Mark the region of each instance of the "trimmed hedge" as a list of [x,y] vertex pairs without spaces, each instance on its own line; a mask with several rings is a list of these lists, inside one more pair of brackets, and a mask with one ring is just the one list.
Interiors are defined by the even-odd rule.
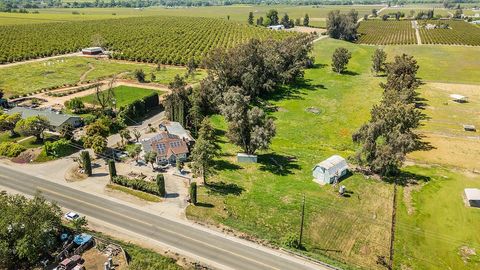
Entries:
[[144,180],[138,179],[130,179],[126,177],[122,176],[114,176],[116,177],[112,177],[112,182],[116,184],[137,190],[156,195],[160,195],[159,192],[157,184],[153,182],[148,182]]
[[0,143],[0,156],[12,157],[16,157],[21,153],[26,150],[26,147],[17,143],[11,142],[4,142]]
[[130,119],[126,120],[137,119],[143,117],[149,112],[160,105],[159,101],[159,97],[158,93],[152,93],[152,94],[145,97],[141,99],[133,101],[132,103],[124,107],[120,107],[120,116],[125,116]]

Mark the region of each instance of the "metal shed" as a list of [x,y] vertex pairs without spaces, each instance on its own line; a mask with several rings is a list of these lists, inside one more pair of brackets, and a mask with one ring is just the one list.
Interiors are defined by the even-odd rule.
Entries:
[[468,203],[471,207],[475,207],[480,208],[480,189],[474,188],[465,188],[464,191],[465,197]]
[[342,177],[347,174],[348,170],[348,165],[345,159],[338,155],[333,155],[327,159],[317,164],[313,169],[313,173],[314,181],[320,184],[331,184],[337,181]]

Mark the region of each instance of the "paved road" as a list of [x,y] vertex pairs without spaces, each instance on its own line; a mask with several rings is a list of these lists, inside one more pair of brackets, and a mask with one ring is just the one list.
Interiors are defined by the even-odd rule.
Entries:
[[36,191],[40,191],[48,200],[55,201],[61,206],[84,214],[88,217],[94,218],[146,237],[197,256],[207,261],[213,261],[222,269],[236,269],[261,270],[266,269],[291,270],[314,269],[330,269],[325,267],[295,258],[286,254],[260,247],[240,241],[235,241],[217,233],[213,233],[155,215],[87,193],[46,180],[32,176],[1,166],[0,175],[0,185],[32,196]]

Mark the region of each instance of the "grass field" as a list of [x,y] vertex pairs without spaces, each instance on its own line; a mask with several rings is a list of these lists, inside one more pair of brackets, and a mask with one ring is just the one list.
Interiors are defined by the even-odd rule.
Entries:
[[[218,161],[218,174],[211,179],[211,188],[201,188],[199,199],[201,206],[188,208],[187,213],[191,217],[212,222],[219,222],[278,244],[290,233],[298,233],[302,193],[306,196],[306,207],[305,246],[309,255],[323,259],[327,256],[341,262],[370,269],[381,269],[375,262],[378,255],[388,256],[389,222],[392,209],[392,186],[375,180],[369,180],[358,174],[353,175],[341,183],[354,193],[348,198],[339,197],[332,186],[320,186],[312,181],[311,170],[314,164],[335,153],[348,157],[355,150],[351,140],[351,133],[368,119],[370,107],[380,98],[381,91],[378,85],[380,79],[371,77],[369,66],[365,66],[369,61],[374,48],[330,40],[319,42],[315,47],[315,55],[318,67],[307,71],[305,84],[296,88],[286,89],[281,97],[274,98],[272,102],[278,109],[273,115],[276,119],[277,132],[270,151],[259,155],[259,164],[249,165],[235,163],[234,155],[240,150],[227,143],[222,143],[223,152],[227,155]],[[349,67],[350,75],[338,75],[332,72],[329,66],[331,53],[337,46],[345,46],[352,51],[353,58]],[[214,124],[223,130],[225,126],[220,117],[214,117]],[[309,107],[319,108],[320,114],[308,112]]]
[[[375,47],[342,42],[326,39],[315,44],[316,68],[306,71],[306,82],[296,88],[289,88],[281,95],[273,97],[271,103],[278,108],[272,115],[276,118],[277,134],[272,144],[271,151],[260,153],[258,164],[250,165],[237,163],[234,156],[239,150],[221,138],[224,156],[216,164],[217,174],[210,178],[211,187],[202,187],[199,191],[199,206],[187,208],[189,217],[207,222],[220,223],[280,245],[288,233],[298,233],[302,194],[306,195],[306,216],[305,245],[308,255],[328,261],[332,259],[345,268],[382,269],[376,262],[377,256],[388,256],[390,222],[392,205],[393,186],[354,174],[341,183],[354,193],[348,198],[339,198],[331,186],[320,187],[312,181],[311,169],[315,163],[335,153],[348,157],[354,152],[355,148],[351,141],[351,134],[368,118],[370,107],[380,99],[381,91],[378,85],[383,77],[373,77],[370,71],[371,55]],[[397,217],[397,229],[395,265],[408,267],[399,269],[437,269],[426,263],[424,259],[438,263],[434,256],[444,256],[443,269],[475,269],[479,264],[466,263],[464,267],[459,263],[458,247],[453,248],[446,242],[429,240],[428,235],[441,232],[452,241],[469,242],[476,248],[480,243],[473,233],[477,216],[474,212],[461,209],[459,187],[470,185],[479,187],[478,176],[468,173],[470,180],[458,169],[431,167],[406,167],[406,178],[430,178],[430,182],[424,188],[409,192],[410,187],[400,187],[399,196],[400,212]],[[421,68],[419,74],[425,81],[452,80],[480,84],[480,79],[472,74],[479,68],[480,49],[440,46],[385,46],[390,59],[396,54],[409,53],[417,57]],[[338,75],[331,72],[329,65],[332,51],[339,46],[345,47],[352,51],[348,75]],[[445,98],[445,91],[425,90],[429,84],[422,86],[420,93],[434,107]],[[452,116],[456,108],[452,107],[451,111],[425,111],[434,119]],[[404,188],[407,192],[405,201],[411,206],[412,199],[418,214],[404,214]],[[225,130],[226,126],[221,117],[215,116],[212,121],[221,130]],[[463,75],[450,67],[457,65],[470,65],[472,69],[463,69]],[[437,154],[432,152],[429,159],[421,159],[422,163],[441,163],[431,157]],[[458,228],[469,228],[465,232],[459,231],[448,236],[458,222]],[[317,108],[321,113],[313,114],[308,111],[309,107]],[[427,122],[422,129],[433,130],[434,126]],[[461,140],[449,140],[453,143],[465,146]],[[444,174],[449,177],[449,185],[444,185]],[[451,202],[452,206],[446,209],[438,207]],[[439,203],[448,192],[448,198]],[[436,194],[438,185],[442,189]],[[469,108],[474,109],[473,101]],[[442,76],[451,72],[455,74]],[[445,223],[437,225],[440,220]]]
[[[480,218],[480,210],[466,207],[463,198],[463,188],[480,188],[480,175],[466,172],[459,172],[453,169],[433,166],[429,168],[421,167],[409,167],[407,171],[429,177],[429,181],[421,182],[416,186],[401,188],[398,197],[397,222],[395,253],[396,258],[395,269],[480,269],[480,235],[477,230]],[[473,249],[477,255],[470,254]]]
[[[8,67],[4,67],[0,68],[0,88],[4,89],[7,95],[18,95],[25,94],[37,91],[41,89],[61,86],[67,84],[74,84],[80,82],[82,75],[85,75],[84,81],[95,80],[102,78],[109,77],[116,74],[124,74],[125,76],[133,79],[131,72],[137,69],[142,69],[147,75],[147,79],[150,79],[150,73],[154,72],[157,83],[166,84],[172,81],[176,74],[183,75],[187,72],[185,68],[175,67],[165,67],[157,70],[154,65],[128,62],[124,61],[120,62],[111,60],[98,60],[90,58],[80,57],[71,57],[25,64]],[[202,78],[206,74],[202,71],[199,71],[194,78],[189,77],[188,82],[193,83]]]
[[[112,89],[115,96],[116,104],[117,108],[119,108],[129,104],[136,100],[140,99],[153,93],[157,93],[162,94],[162,92],[150,89],[148,89],[126,86],[119,86]],[[81,100],[86,103],[93,104],[97,104],[95,93],[87,96],[81,97]]]
[[[227,20],[228,16],[233,21],[247,23],[248,12],[253,12],[256,18],[261,16],[265,17],[266,12],[271,9],[275,9],[279,12],[279,16],[283,16],[287,12],[291,19],[303,18],[306,12],[310,17],[310,22],[312,26],[325,27],[325,19],[329,11],[337,9],[346,12],[353,8],[359,12],[360,18],[365,14],[370,14],[373,8],[379,10],[382,6],[342,6],[336,5],[330,6],[326,5],[317,7],[309,6],[266,5],[234,5],[227,6],[193,7],[189,8],[185,7],[174,8],[152,7],[139,10],[132,8],[109,8],[59,9],[39,9],[39,14],[20,14],[0,13],[0,25],[5,24],[26,24],[44,22],[54,22],[103,19],[161,15],[172,16],[187,16],[198,17],[221,18]],[[72,14],[75,10],[79,15]]]

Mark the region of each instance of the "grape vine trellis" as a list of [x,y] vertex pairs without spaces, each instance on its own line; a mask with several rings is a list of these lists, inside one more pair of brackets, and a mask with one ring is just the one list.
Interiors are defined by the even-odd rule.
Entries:
[[168,64],[185,64],[193,57],[198,61],[212,49],[217,47],[230,48],[239,43],[245,42],[252,38],[265,39],[269,38],[279,39],[296,34],[290,32],[274,31],[213,18],[171,17],[155,16],[149,17],[73,22],[24,25],[0,26],[0,63],[12,62],[73,52],[92,45],[92,39],[99,36],[104,42],[103,46],[112,51],[112,57],[117,59]]

